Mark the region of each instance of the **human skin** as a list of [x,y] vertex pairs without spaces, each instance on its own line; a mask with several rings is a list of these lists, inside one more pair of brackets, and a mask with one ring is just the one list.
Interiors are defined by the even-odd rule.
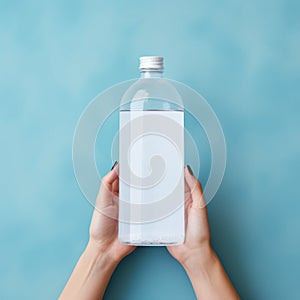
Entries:
[[185,242],[180,245],[166,247],[169,252],[183,267],[187,273],[192,284],[198,300],[213,300],[222,299],[231,300],[240,299],[229,279],[221,263],[210,244],[210,232],[206,204],[200,182],[194,177],[189,166],[185,171],[185,210],[186,232]]
[[[102,183],[97,198],[95,207],[92,218],[89,232],[90,236],[87,246],[76,265],[59,299],[63,300],[70,299],[87,299],[89,300],[102,298],[110,278],[117,265],[122,259],[133,251],[135,247],[119,243],[118,237],[118,206],[119,180],[118,175],[119,167],[116,163],[110,172],[102,179]],[[185,167],[185,207],[186,235],[185,242],[180,245],[166,247],[173,257],[178,260],[186,271],[192,283],[197,299],[213,300],[222,299],[230,300],[233,299],[240,299],[226,274],[218,258],[210,245],[210,233],[206,206],[200,182],[194,177],[189,169]]]
[[115,268],[122,259],[133,251],[136,247],[121,244],[118,239],[118,188],[119,184],[118,173],[118,164],[116,164],[112,170],[102,179],[102,183],[98,194],[95,207],[92,218],[89,232],[90,236],[89,241],[61,295],[59,299],[85,299],[89,300],[96,299],[98,300],[102,298],[110,278]]

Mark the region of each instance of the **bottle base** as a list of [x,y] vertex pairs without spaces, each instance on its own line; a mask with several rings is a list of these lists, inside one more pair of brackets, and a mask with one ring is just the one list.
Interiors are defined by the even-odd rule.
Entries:
[[172,246],[179,245],[184,243],[184,237],[178,238],[180,237],[176,237],[176,239],[172,238],[166,238],[168,239],[163,238],[158,240],[152,239],[132,239],[134,238],[128,239],[123,239],[119,237],[119,239],[120,243],[128,245],[139,246]]

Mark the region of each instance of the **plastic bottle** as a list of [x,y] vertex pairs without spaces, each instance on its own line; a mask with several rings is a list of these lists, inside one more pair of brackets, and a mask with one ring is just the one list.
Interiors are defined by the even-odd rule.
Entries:
[[163,78],[163,58],[156,56],[140,57],[140,77],[125,93],[121,101],[120,116],[119,147],[119,239],[122,243],[148,246],[153,245],[173,245],[183,243],[185,230],[184,221],[184,112],[182,100],[178,92],[168,80]]

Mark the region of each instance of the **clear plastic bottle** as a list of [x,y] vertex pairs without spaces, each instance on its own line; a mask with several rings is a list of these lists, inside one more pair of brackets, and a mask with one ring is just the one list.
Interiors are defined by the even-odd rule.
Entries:
[[173,245],[183,243],[185,231],[184,220],[184,112],[182,100],[178,92],[168,80],[163,78],[163,58],[155,56],[140,57],[140,77],[125,93],[121,101],[120,116],[119,149],[119,240],[123,243],[137,245]]

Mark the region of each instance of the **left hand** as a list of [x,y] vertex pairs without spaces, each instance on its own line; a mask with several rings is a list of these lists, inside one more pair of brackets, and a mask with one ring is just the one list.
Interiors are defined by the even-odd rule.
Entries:
[[136,247],[127,245],[120,243],[118,239],[118,216],[119,198],[118,200],[119,192],[119,176],[118,178],[119,169],[118,162],[111,171],[107,175],[103,177],[100,189],[98,194],[94,211],[90,227],[90,239],[89,244],[98,249],[102,253],[107,253],[114,261],[119,262],[127,255],[131,253]]

